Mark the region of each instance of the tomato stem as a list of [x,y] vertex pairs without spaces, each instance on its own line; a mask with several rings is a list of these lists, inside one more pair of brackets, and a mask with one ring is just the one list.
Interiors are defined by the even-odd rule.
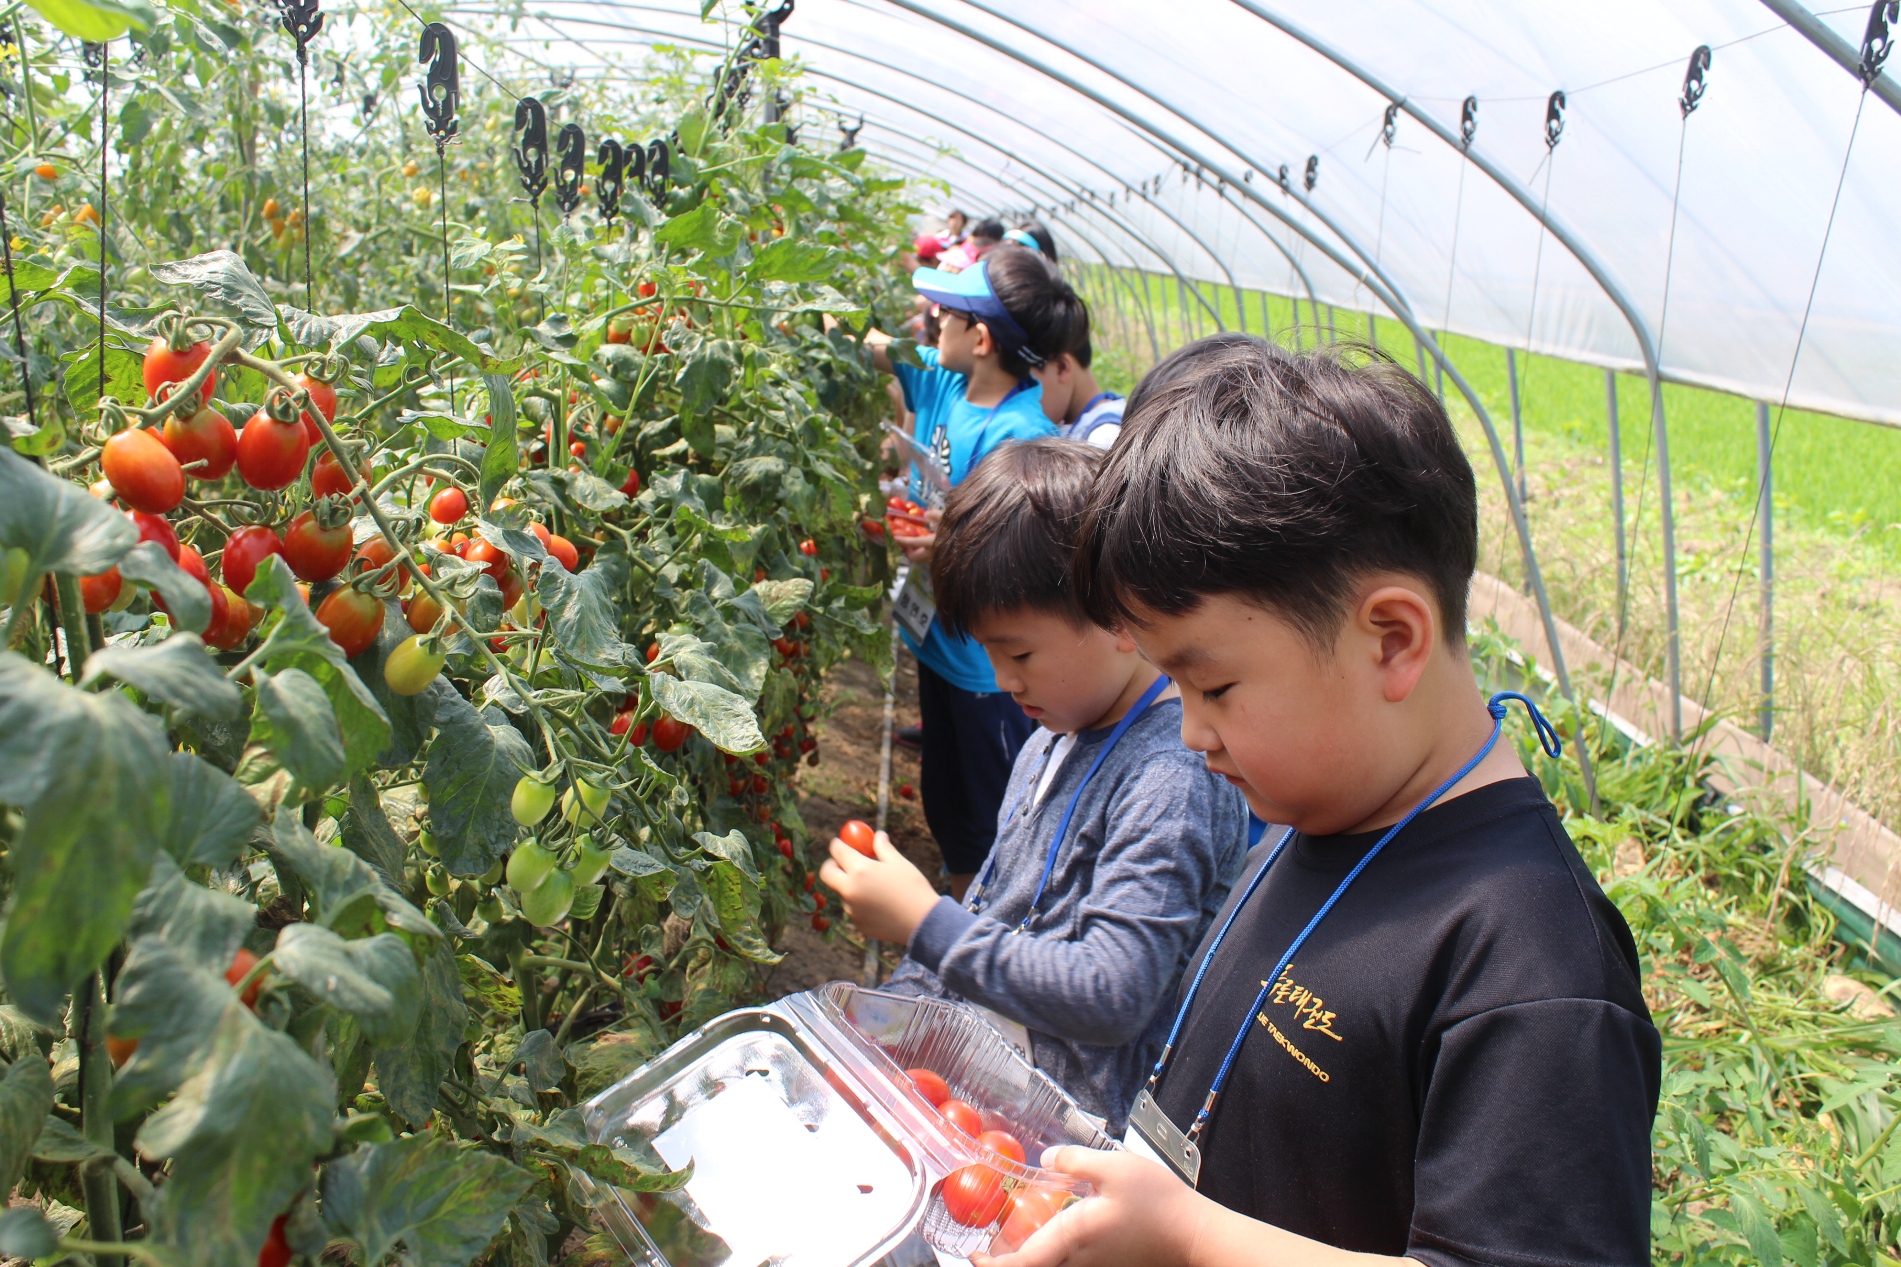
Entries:
[[[80,1093],[82,1112],[82,1133],[89,1142],[110,1150],[114,1148],[114,1121],[107,1108],[114,1073],[106,1043],[108,1017],[102,977],[96,970],[85,979],[81,1001],[83,1016],[80,1028]],[[89,1228],[96,1233],[122,1234],[117,1177],[109,1169],[89,1168],[81,1173]],[[100,1267],[119,1267],[124,1259],[116,1253],[101,1253],[96,1260]]]

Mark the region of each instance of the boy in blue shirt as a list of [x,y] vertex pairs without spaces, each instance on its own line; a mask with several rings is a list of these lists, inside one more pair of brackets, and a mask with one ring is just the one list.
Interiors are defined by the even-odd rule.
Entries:
[[[963,480],[991,450],[1007,440],[1029,440],[1055,435],[1030,372],[1067,347],[1088,318],[1082,301],[1041,254],[1008,245],[958,274],[920,268],[913,276],[913,286],[938,308],[939,347],[918,349],[924,368],[893,362],[886,352],[890,339],[874,330],[867,338],[877,368],[895,375],[916,418],[913,439],[952,486]],[[954,896],[960,899],[996,839],[997,815],[1017,752],[1036,727],[998,686],[983,647],[937,622],[923,578],[935,540],[928,534],[901,542],[914,570],[900,603],[900,631],[918,660],[922,737],[921,790],[926,819],[942,853]],[[945,492],[913,468],[912,498],[934,510],[941,506]]]

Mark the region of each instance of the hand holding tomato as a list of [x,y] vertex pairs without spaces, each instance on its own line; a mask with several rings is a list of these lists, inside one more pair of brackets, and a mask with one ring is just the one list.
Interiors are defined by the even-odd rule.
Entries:
[[820,880],[843,897],[847,913],[866,936],[905,946],[939,898],[934,887],[921,871],[892,846],[886,833],[875,833],[871,857],[843,838],[835,838],[830,844],[830,858],[819,871]]
[[[1315,1243],[1230,1212],[1195,1192],[1164,1166],[1131,1153],[1067,1146],[1049,1150],[1042,1159],[1046,1168],[1093,1184],[1096,1195],[1055,1211],[1035,1229],[1050,1200],[1031,1190],[1009,1201],[1010,1209],[999,1210],[1005,1225],[991,1248],[1004,1251],[1014,1242],[1021,1246],[1000,1256],[972,1255],[974,1267],[1054,1267],[1058,1264],[1089,1265],[1175,1263],[1190,1261],[1192,1249],[1198,1261],[1317,1261],[1300,1252],[1319,1248]],[[1225,1257],[1214,1245],[1244,1250],[1237,1258]]]
[[936,539],[936,530],[942,519],[942,509],[933,508],[922,513],[928,531],[903,535],[896,535],[896,539],[905,558],[916,565],[928,565],[934,551]]

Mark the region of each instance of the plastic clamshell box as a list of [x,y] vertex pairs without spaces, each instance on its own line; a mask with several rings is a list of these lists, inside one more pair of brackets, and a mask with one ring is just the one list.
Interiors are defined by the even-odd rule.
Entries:
[[838,1267],[876,1263],[916,1233],[932,1246],[961,1257],[992,1246],[1009,1205],[985,1227],[967,1227],[949,1218],[941,1193],[945,1177],[968,1165],[989,1166],[1013,1194],[1032,1184],[1053,1208],[1089,1186],[998,1155],[944,1121],[903,1072],[907,1068],[931,1068],[983,1116],[985,1129],[1009,1130],[1033,1159],[1048,1145],[1117,1146],[1047,1076],[1032,1068],[981,1016],[959,1005],[835,983],[758,1008],[737,1010],[710,1021],[583,1106],[589,1136],[677,1170],[693,1162],[694,1178],[671,1195],[609,1190],[597,1208],[622,1248],[640,1267]]

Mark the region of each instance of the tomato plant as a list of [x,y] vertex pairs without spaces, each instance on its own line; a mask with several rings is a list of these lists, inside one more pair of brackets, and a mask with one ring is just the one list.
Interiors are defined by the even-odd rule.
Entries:
[[[8,552],[0,651],[0,845],[11,906],[0,934],[9,1103],[29,1153],[43,1128],[50,1156],[81,1157],[71,1134],[136,1152],[138,1164],[32,1161],[19,1190],[84,1212],[97,1240],[126,1227],[172,1261],[245,1267],[338,1253],[543,1267],[590,1215],[567,1176],[584,1170],[604,1185],[661,1191],[681,1181],[649,1158],[586,1146],[574,1107],[689,1028],[756,998],[793,920],[830,926],[809,895],[796,765],[810,750],[820,674],[847,654],[886,655],[883,545],[857,527],[880,502],[877,455],[888,399],[850,331],[898,326],[910,305],[897,259],[907,207],[862,151],[792,144],[786,127],[719,93],[727,68],[662,61],[637,88],[605,81],[558,90],[568,116],[668,146],[666,177],[628,185],[611,223],[592,202],[538,231],[507,159],[514,102],[471,92],[463,101],[462,143],[435,157],[391,86],[414,76],[416,30],[367,30],[342,63],[312,61],[311,198],[303,207],[295,86],[275,13],[162,6],[160,25],[112,46],[111,196],[39,225],[50,188],[11,226],[28,359],[39,387],[28,425],[0,447],[0,544]],[[98,136],[78,44],[21,14],[44,153],[58,136]],[[334,63],[344,106],[378,104],[345,130],[316,125]],[[413,190],[446,185],[452,239],[441,253],[438,199],[421,216]],[[484,65],[541,78],[502,45],[480,45]],[[15,368],[0,366],[8,417],[29,417]],[[102,233],[110,320],[96,321]]]

